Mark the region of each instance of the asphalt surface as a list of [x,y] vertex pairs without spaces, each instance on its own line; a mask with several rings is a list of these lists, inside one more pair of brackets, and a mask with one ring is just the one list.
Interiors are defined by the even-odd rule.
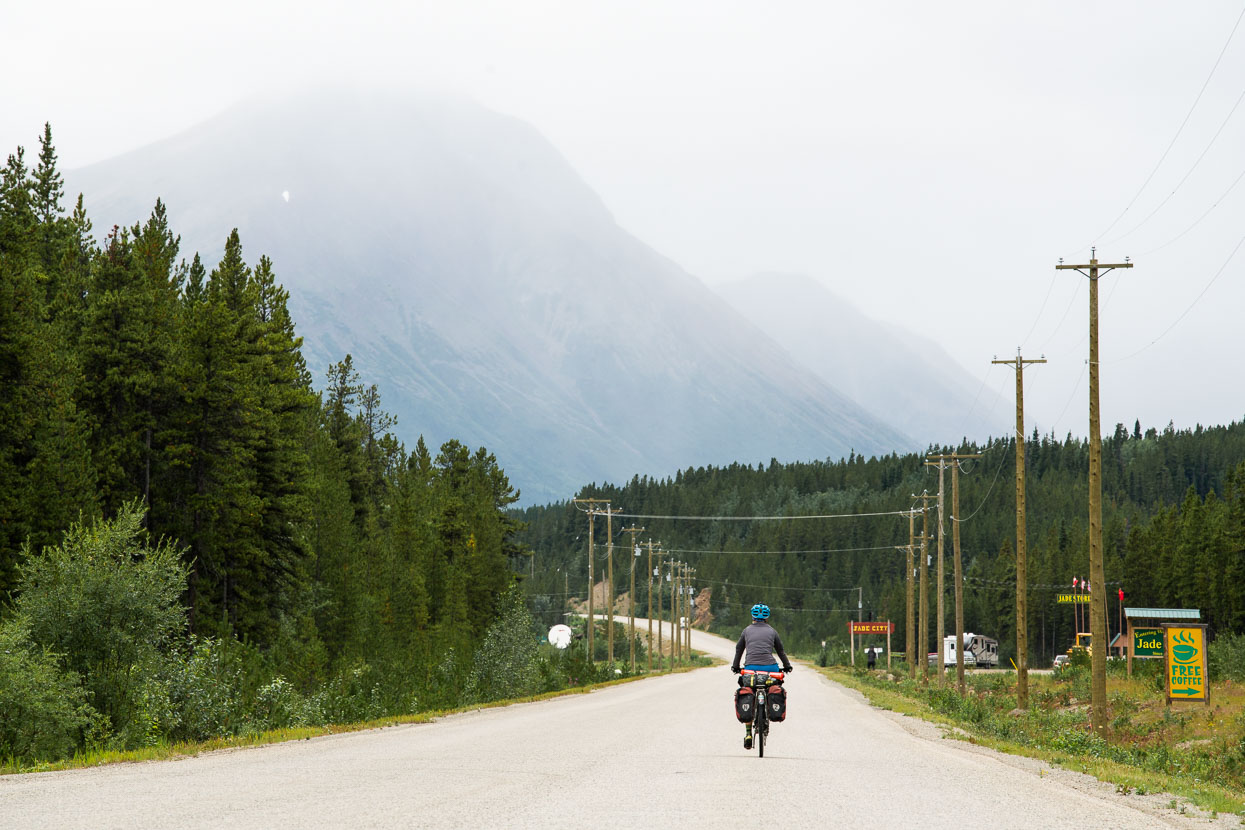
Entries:
[[[1192,826],[1188,819],[1138,810],[1141,802],[1077,775],[1052,773],[1037,762],[1007,758],[941,736],[934,728],[875,709],[807,667],[799,666],[789,679],[789,718],[773,727],[764,760],[742,748],[743,727],[733,719],[734,679],[725,666],[657,677],[585,694],[452,716],[433,723],[388,728],[159,762],[114,765],[84,770],[0,777],[0,828],[407,828],[735,828],[989,828],[1158,828]],[[695,647],[730,659],[734,644],[696,631]]]

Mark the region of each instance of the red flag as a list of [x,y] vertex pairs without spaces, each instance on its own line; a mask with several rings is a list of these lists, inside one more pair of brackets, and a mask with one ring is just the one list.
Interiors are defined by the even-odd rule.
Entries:
[[1124,601],[1124,593],[1122,588],[1120,588],[1118,594],[1120,603]]
[[1075,589],[1078,585],[1078,578],[1074,577],[1072,583],[1072,585]]

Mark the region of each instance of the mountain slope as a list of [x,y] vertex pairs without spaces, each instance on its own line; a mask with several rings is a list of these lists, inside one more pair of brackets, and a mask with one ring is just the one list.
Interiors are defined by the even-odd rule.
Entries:
[[717,287],[718,292],[736,309],[830,385],[838,389],[903,433],[922,437],[926,443],[956,444],[963,437],[981,440],[991,436],[1008,435],[1014,428],[1007,418],[1010,408],[996,400],[996,393],[971,376],[936,343],[895,325],[871,319],[819,282],[807,276],[769,273]]
[[365,381],[377,383],[405,441],[422,434],[433,448],[450,436],[491,449],[525,495],[524,501],[566,497],[584,482],[669,474],[688,465],[885,453],[910,443],[801,365],[694,278],[619,228],[603,205],[546,140],[526,124],[466,102],[412,93],[320,90],[298,96],[250,101],[172,138],[68,175],[69,192],[83,191],[97,228],[139,221],[163,197],[186,256],[200,250],[211,268],[230,228],[238,227],[249,260],[268,253],[285,287],[317,381],[329,364],[352,352]]

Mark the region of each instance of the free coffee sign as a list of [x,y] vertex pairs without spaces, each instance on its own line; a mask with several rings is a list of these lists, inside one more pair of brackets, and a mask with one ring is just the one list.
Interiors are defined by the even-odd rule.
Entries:
[[1209,701],[1204,625],[1166,624],[1163,627],[1168,700],[1186,700]]

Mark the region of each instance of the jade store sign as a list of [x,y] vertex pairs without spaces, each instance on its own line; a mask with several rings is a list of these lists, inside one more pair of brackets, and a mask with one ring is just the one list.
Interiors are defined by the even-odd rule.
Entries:
[[1156,628],[1134,628],[1133,633],[1133,655],[1139,657],[1160,657],[1164,654],[1162,629]]

